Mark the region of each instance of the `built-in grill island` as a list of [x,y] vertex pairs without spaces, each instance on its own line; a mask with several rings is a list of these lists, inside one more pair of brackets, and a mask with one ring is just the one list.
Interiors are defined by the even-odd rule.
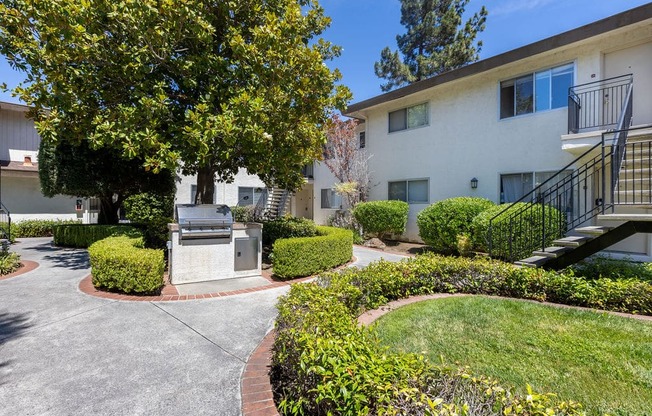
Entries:
[[206,204],[202,205],[180,204],[175,206],[175,218],[177,222],[169,225],[170,233],[169,273],[171,284],[191,283],[261,275],[262,249],[262,225],[257,223],[235,223],[230,209],[227,205]]

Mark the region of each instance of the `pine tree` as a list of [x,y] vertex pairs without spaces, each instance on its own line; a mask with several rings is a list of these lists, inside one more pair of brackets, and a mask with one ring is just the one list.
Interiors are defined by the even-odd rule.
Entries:
[[389,80],[380,87],[384,91],[410,84],[465,65],[478,60],[482,45],[481,41],[475,42],[477,34],[485,29],[487,11],[484,6],[462,26],[462,17],[469,0],[401,0],[401,23],[408,30],[405,34],[397,36],[397,43],[400,51],[392,52],[388,46],[382,50],[380,61],[375,63],[375,72],[377,76]]

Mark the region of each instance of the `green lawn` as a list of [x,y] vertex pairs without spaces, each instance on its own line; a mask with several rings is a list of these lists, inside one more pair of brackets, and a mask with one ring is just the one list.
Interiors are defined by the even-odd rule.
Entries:
[[514,386],[520,392],[524,392],[527,382],[540,392],[555,392],[563,399],[572,399],[582,403],[589,414],[609,413],[617,415],[652,415],[652,323],[605,314],[558,308],[528,302],[475,297],[455,297],[417,303],[403,307],[378,320],[377,331],[382,342],[395,350],[422,353],[436,363],[443,357],[445,363],[469,366],[472,372],[495,377],[504,385]]

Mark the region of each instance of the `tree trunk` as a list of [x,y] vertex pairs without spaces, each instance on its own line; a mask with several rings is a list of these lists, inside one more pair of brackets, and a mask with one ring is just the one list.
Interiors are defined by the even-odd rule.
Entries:
[[100,210],[98,216],[98,224],[118,224],[119,220],[118,211],[119,207],[119,203],[115,203],[113,200],[113,196],[99,196],[100,206]]
[[197,175],[197,191],[195,199],[195,204],[213,204],[215,200],[214,198],[215,188],[215,172],[212,168],[208,167],[203,167],[198,170]]

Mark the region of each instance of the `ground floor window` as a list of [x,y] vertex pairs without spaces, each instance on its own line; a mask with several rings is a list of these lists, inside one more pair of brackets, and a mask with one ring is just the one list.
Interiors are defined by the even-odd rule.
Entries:
[[256,205],[258,202],[263,192],[263,188],[257,187],[238,187],[238,199],[237,206],[243,206]]
[[342,208],[342,197],[330,188],[321,189],[321,209],[338,209]]
[[[527,172],[508,174],[504,174],[500,176],[500,203],[510,203],[518,201],[525,195],[529,193],[535,188],[543,184],[542,191],[549,190],[551,186],[555,185],[558,181],[572,173],[570,169],[548,183],[545,182],[555,175],[558,171],[536,172]],[[569,187],[569,192],[573,191]]]
[[429,179],[418,179],[414,180],[392,181],[388,183],[388,200],[399,200],[410,203],[417,204],[427,204],[429,201]]

